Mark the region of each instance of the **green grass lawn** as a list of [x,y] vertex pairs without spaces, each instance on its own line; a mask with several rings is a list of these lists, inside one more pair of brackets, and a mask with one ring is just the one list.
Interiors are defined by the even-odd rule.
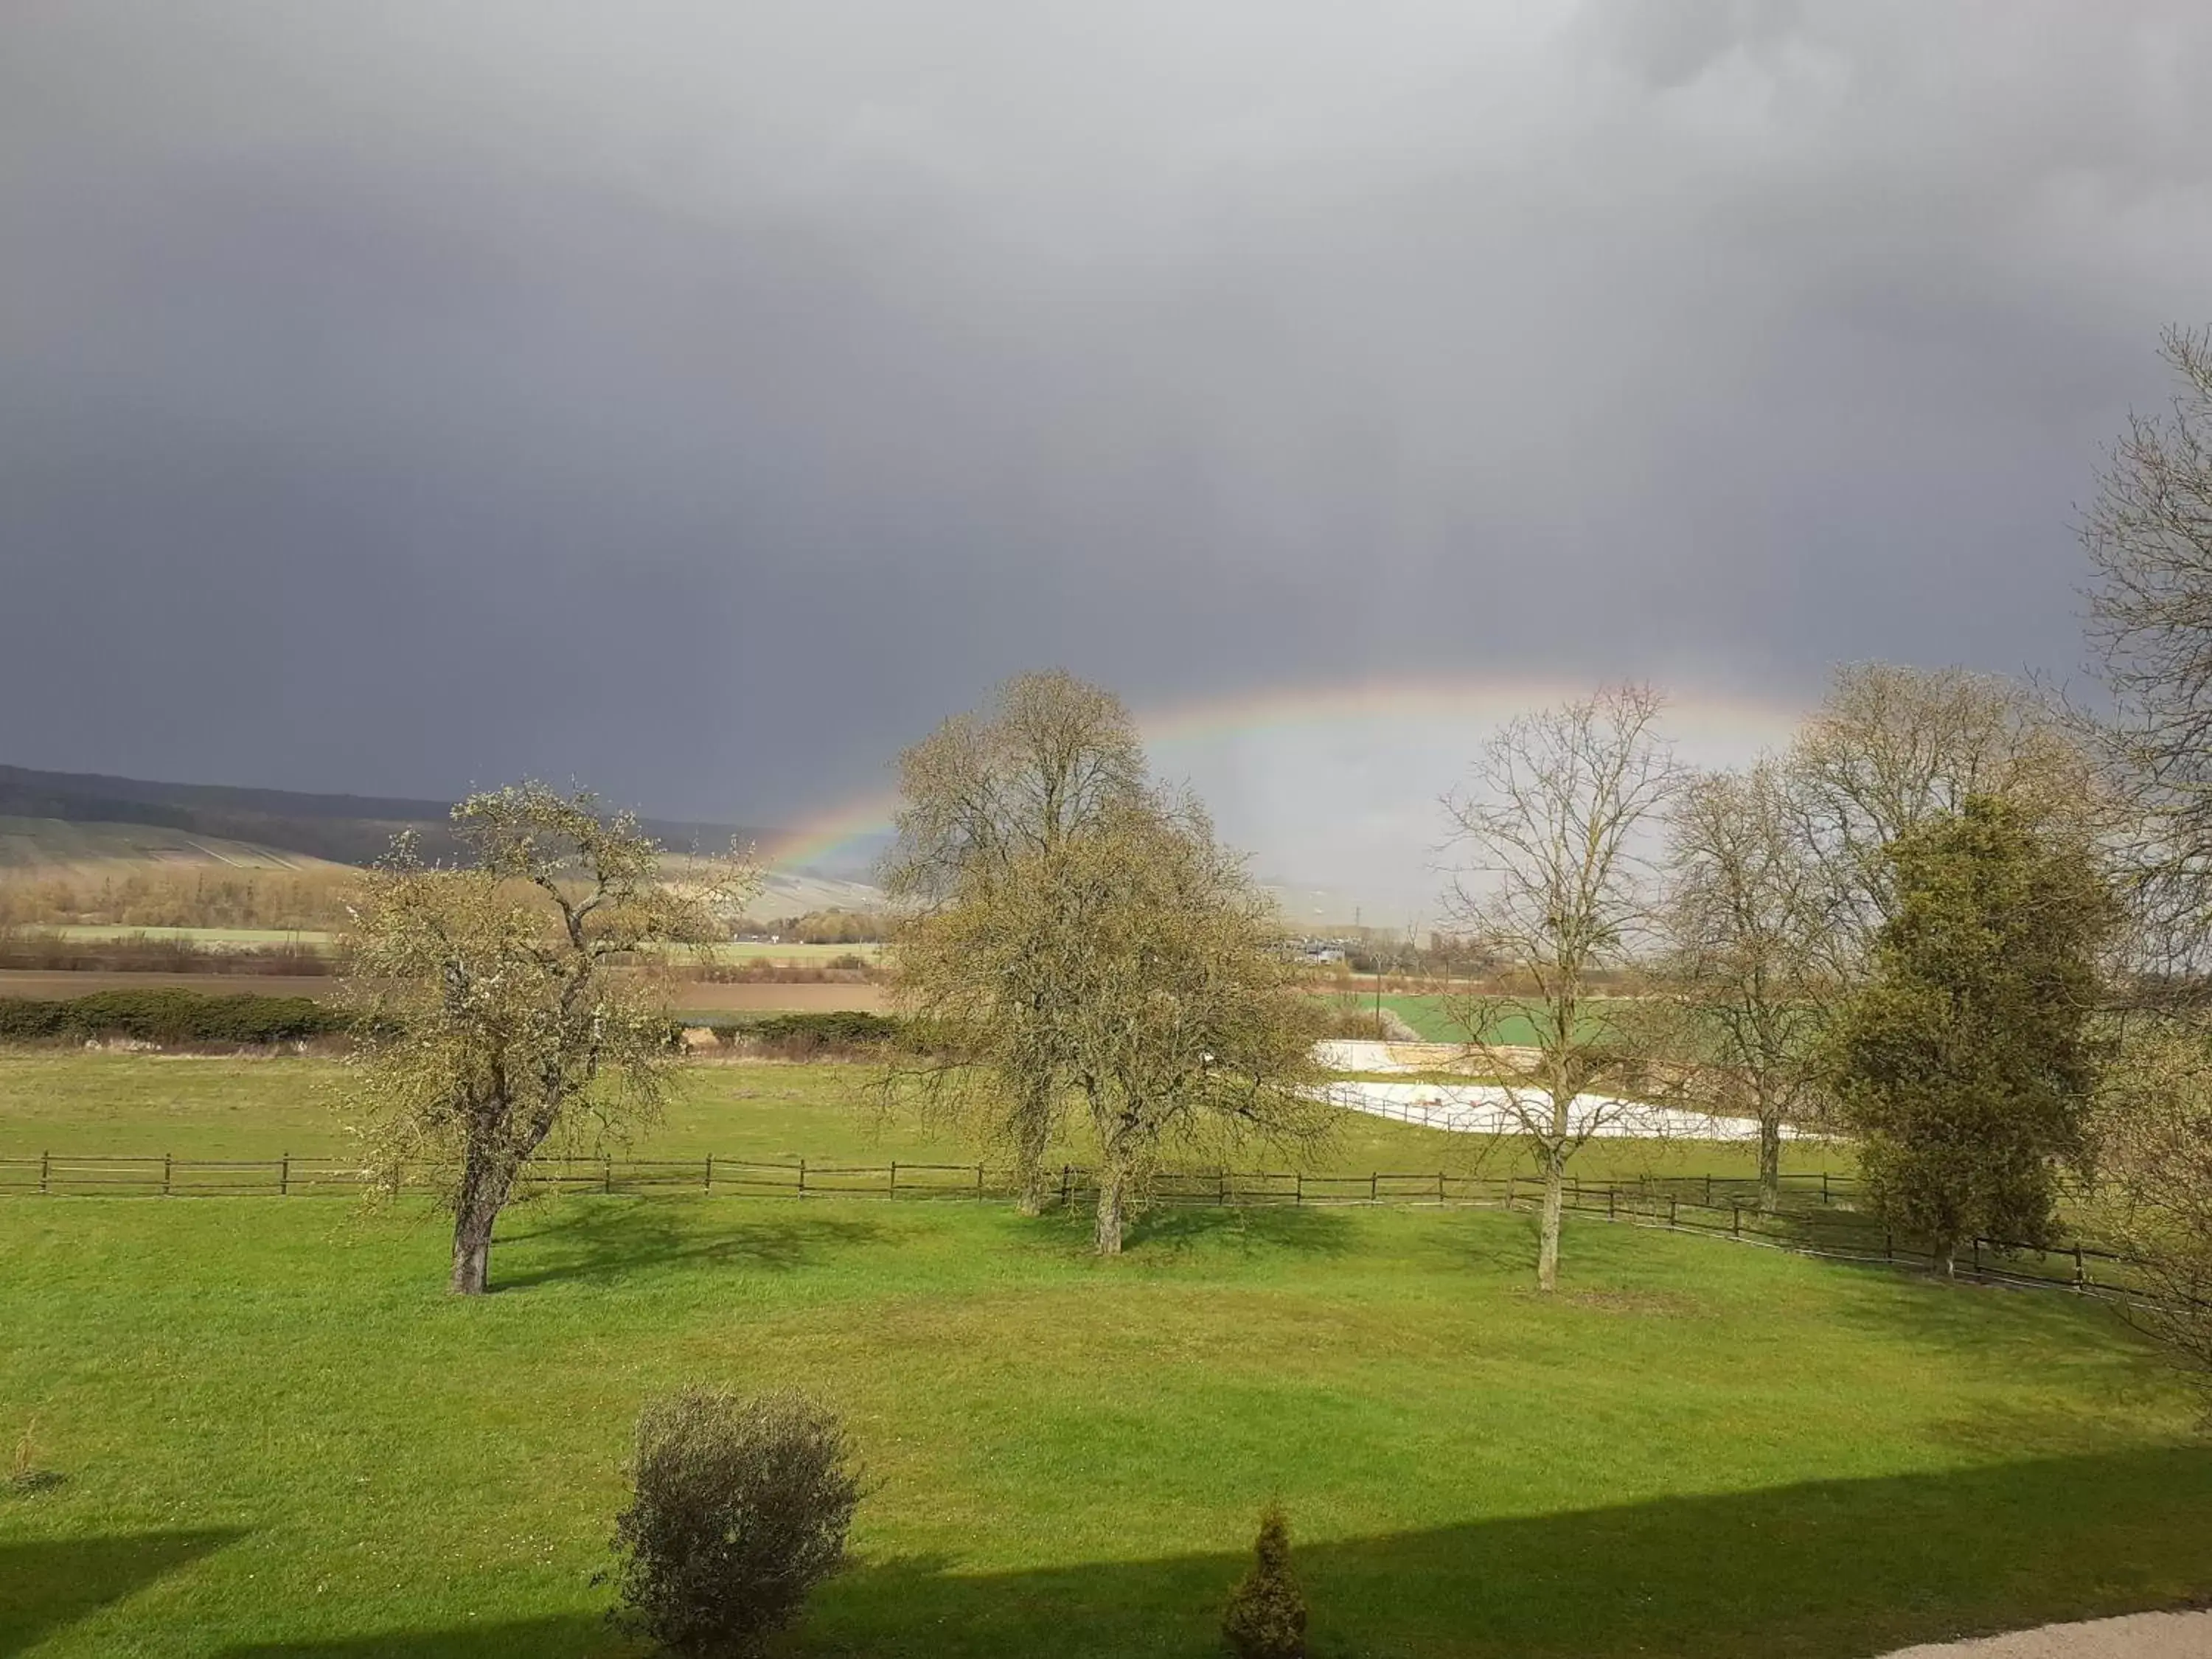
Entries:
[[[337,1105],[343,1066],[315,1056],[241,1059],[0,1048],[0,1157],[114,1155],[216,1159],[341,1157],[349,1146]],[[977,1153],[957,1136],[903,1114],[884,1115],[871,1068],[844,1064],[697,1063],[684,1069],[664,1124],[635,1140],[637,1157],[807,1159],[815,1163],[974,1163]],[[1285,1170],[1302,1162],[1307,1173],[1526,1172],[1534,1167],[1519,1146],[1344,1112],[1333,1143],[1300,1160],[1254,1148],[1239,1165]],[[1653,1172],[1747,1176],[1755,1170],[1752,1149],[1738,1145],[1681,1141],[1661,1145],[1599,1140],[1584,1149],[1574,1169],[1589,1181]],[[1850,1170],[1847,1150],[1795,1142],[1784,1149],[1787,1170]],[[1054,1151],[1054,1161],[1086,1162],[1092,1148],[1079,1135]]]
[[1288,1504],[1319,1657],[1856,1659],[1913,1639],[2174,1603],[2212,1590],[2212,1451],[2191,1437],[2191,1404],[2107,1309],[2063,1296],[1958,1288],[1629,1227],[1570,1226],[1562,1295],[1532,1294],[1528,1218],[1486,1212],[1174,1212],[1146,1218],[1119,1262],[1091,1260],[1081,1216],[1024,1221],[999,1206],[587,1197],[513,1212],[502,1224],[488,1299],[447,1298],[442,1227],[420,1212],[369,1218],[339,1202],[15,1200],[0,1205],[0,1437],[34,1418],[38,1461],[66,1483],[0,1498],[0,1653],[72,1656],[617,1655],[600,1571],[639,1401],[682,1382],[807,1388],[847,1413],[869,1474],[853,1571],[825,1589],[793,1655],[1213,1656],[1217,1613],[1265,1499]]

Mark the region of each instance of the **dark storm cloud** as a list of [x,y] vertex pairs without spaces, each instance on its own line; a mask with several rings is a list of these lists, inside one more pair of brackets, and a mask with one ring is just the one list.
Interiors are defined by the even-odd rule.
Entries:
[[1062,660],[1150,703],[1242,684],[1449,666],[1559,678],[1634,670],[1790,696],[1840,656],[2071,667],[2075,564],[2067,523],[2124,407],[2157,398],[2156,328],[2212,319],[2212,16],[2198,3],[1606,3],[1553,9],[1390,5],[121,6],[16,3],[0,37],[0,757],[21,763],[420,794],[529,772],[582,778],[672,814],[778,814],[874,781],[892,748],[1010,669]]

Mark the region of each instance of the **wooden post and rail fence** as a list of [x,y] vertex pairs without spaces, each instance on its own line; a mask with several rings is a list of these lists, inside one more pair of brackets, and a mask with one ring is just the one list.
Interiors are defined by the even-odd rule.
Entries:
[[[1938,1253],[1900,1238],[1854,1204],[1857,1182],[1826,1173],[1783,1176],[1780,1206],[1764,1209],[1754,1178],[1708,1175],[1647,1176],[1600,1184],[1570,1176],[1561,1195],[1567,1212],[1607,1221],[1719,1237],[1831,1259],[1939,1268]],[[980,1202],[1015,1193],[1012,1172],[978,1164],[890,1163],[881,1165],[737,1158],[712,1153],[692,1158],[538,1158],[527,1165],[519,1189],[525,1197],[589,1192],[599,1195],[831,1198]],[[46,1152],[0,1158],[0,1197],[259,1197],[293,1199],[359,1194],[379,1182],[355,1162],[283,1153],[267,1160]],[[1150,1200],[1164,1206],[1392,1206],[1534,1208],[1543,1194],[1540,1177],[1431,1171],[1334,1174],[1224,1170],[1163,1171],[1152,1179]],[[2079,1243],[2044,1249],[1978,1237],[1965,1243],[1958,1273],[1980,1281],[2131,1298],[2145,1294],[2144,1280],[2128,1257]],[[1064,1164],[1057,1194],[1067,1208],[1096,1195],[1094,1171]]]

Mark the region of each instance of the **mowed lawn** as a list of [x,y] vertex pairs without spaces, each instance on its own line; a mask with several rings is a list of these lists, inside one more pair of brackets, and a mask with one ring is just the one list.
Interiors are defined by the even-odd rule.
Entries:
[[1571,1224],[1562,1294],[1534,1296],[1527,1217],[1472,1211],[1177,1212],[1149,1218],[1118,1262],[1091,1260],[1081,1216],[1024,1221],[997,1205],[587,1197],[515,1212],[502,1227],[488,1299],[445,1297],[443,1230],[420,1212],[366,1218],[342,1201],[15,1199],[0,1203],[0,1434],[33,1427],[36,1462],[68,1477],[52,1491],[0,1495],[0,1654],[602,1656],[635,1651],[605,1624],[604,1566],[631,1419],[646,1395],[686,1382],[806,1388],[845,1412],[869,1475],[853,1572],[826,1588],[793,1655],[1206,1656],[1261,1503],[1289,1504],[1320,1656],[1849,1657],[1937,1635],[2172,1604],[2212,1590],[2212,1453],[2191,1436],[2192,1405],[2108,1310],[2065,1296],[1954,1287],[1656,1231]]

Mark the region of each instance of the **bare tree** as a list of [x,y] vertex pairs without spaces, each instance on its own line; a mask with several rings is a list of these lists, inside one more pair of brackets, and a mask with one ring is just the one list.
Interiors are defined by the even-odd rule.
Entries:
[[2163,355],[2179,384],[2166,410],[2134,418],[2110,453],[2081,533],[2096,578],[2089,591],[2088,632],[2112,707],[2101,731],[2117,790],[2131,811],[2133,835],[2114,838],[2131,902],[2130,1000],[2093,1119],[2094,1186],[2105,1228],[2142,1262],[2152,1294],[2139,1314],[2212,1395],[2212,332],[2174,328],[2163,336]]
[[[915,918],[901,933],[902,976],[927,993],[915,1002],[945,1038],[924,1087],[953,1091],[971,1134],[1023,1154],[1037,1111],[1027,1088],[1044,1089],[1051,1121],[1069,1107],[1080,1113],[1099,1150],[1096,1246],[1102,1255],[1120,1253],[1126,1217],[1141,1203],[1162,1154],[1255,1139],[1305,1146],[1324,1134],[1333,1118],[1310,1055],[1317,1010],[1298,990],[1267,900],[1194,805],[1147,794],[1103,814],[1084,832],[969,870],[950,900]],[[1024,1091],[959,1091],[959,1075],[979,1071],[1020,1080]]]
[[353,918],[347,992],[363,1030],[345,1094],[379,1187],[394,1192],[409,1178],[435,1182],[455,1218],[451,1289],[462,1295],[486,1290],[493,1229],[526,1164],[550,1137],[615,1138],[658,1114],[672,1054],[667,1005],[649,975],[616,969],[616,959],[726,931],[726,909],[750,889],[754,872],[736,856],[682,890],[659,879],[658,849],[629,814],[604,815],[594,798],[527,783],[468,798],[453,811],[457,834],[474,860],[461,868],[423,865],[406,839],[368,877]]
[[998,687],[986,708],[951,717],[901,757],[897,839],[880,872],[885,890],[901,902],[925,904],[945,899],[969,871],[1004,864],[1022,853],[1048,849],[1093,827],[1103,815],[1133,800],[1146,787],[1147,769],[1140,737],[1125,705],[1112,692],[1056,670],[1019,675]]
[[2104,732],[2124,794],[2136,811],[2139,830],[2130,848],[2139,901],[2165,965],[2197,975],[2212,939],[2212,333],[2172,329],[2165,335],[2163,355],[2180,384],[2169,409],[2160,415],[2136,416],[2112,452],[2081,533],[2097,579],[2089,592],[2089,635],[2115,708]]
[[1226,1149],[1255,1139],[1304,1152],[1328,1138],[1335,1118],[1312,1055],[1319,1012],[1298,988],[1271,898],[1252,883],[1241,859],[1219,845],[1202,810],[1188,799],[1120,814],[1109,830],[1067,848],[1057,884],[1080,895],[1058,999],[1066,1054],[1101,1153],[1095,1246],[1101,1255],[1121,1252],[1125,1217],[1142,1200],[1159,1155],[1168,1147]]
[[986,977],[973,934],[1006,913],[1002,899],[1015,866],[1031,860],[1030,881],[1062,847],[1094,832],[1108,816],[1127,810],[1147,788],[1143,745],[1127,708],[1112,693],[1058,671],[1023,675],[1001,685],[986,709],[951,718],[902,757],[898,840],[885,860],[881,879],[904,916],[892,932],[893,994],[911,1014],[967,1032],[980,1043],[927,1075],[931,1101],[1012,1152],[1019,1177],[1022,1212],[1035,1214],[1042,1204],[1042,1157],[1053,1135],[1067,1070],[1049,1002],[1055,975],[1048,961],[1060,936],[1048,931],[1026,942],[1028,971]]
[[[1454,1000],[1472,1052],[1498,1079],[1508,1115],[1534,1145],[1545,1182],[1540,1232],[1539,1287],[1556,1288],[1564,1177],[1569,1161],[1591,1137],[1640,1109],[1630,1102],[1594,1091],[1639,1086],[1652,1054],[1644,1012],[1616,994],[1651,931],[1656,904],[1655,821],[1680,786],[1678,765],[1657,730],[1663,700],[1648,686],[1627,685],[1511,721],[1486,744],[1468,790],[1446,799],[1450,843],[1467,858],[1445,900],[1452,920],[1499,962],[1493,987]],[[1497,1036],[1517,1027],[1533,1034],[1528,1044],[1506,1045]]]
[[2169,1346],[2207,1397],[2212,1397],[2212,1043],[2197,1022],[2152,1017],[2129,1019],[2102,1077],[2091,1122],[2094,1177],[2089,1188],[2099,1229],[2136,1260],[2147,1278],[2149,1294],[2130,1312]]
[[1759,1126],[1759,1182],[1761,1206],[1771,1212],[1779,1201],[1780,1141],[1785,1124],[1810,1115],[1815,1103],[1820,1044],[1830,987],[1825,972],[1828,886],[1811,851],[1796,833],[1801,815],[1789,796],[1789,779],[1776,761],[1763,759],[1745,771],[1702,775],[1686,784],[1669,811],[1668,890],[1663,912],[1663,983],[1683,1017],[1686,1068],[1680,1085],[1705,1109],[1754,1118]]
[[1785,760],[1800,833],[1830,878],[1831,932],[1839,978],[1854,970],[1893,906],[1893,873],[1882,853],[1891,842],[1938,816],[1956,813],[1971,795],[2004,799],[2045,829],[2089,830],[2100,794],[2091,757],[2073,738],[2058,712],[2032,688],[2008,678],[1954,668],[1923,670],[1881,662],[1837,667],[1826,698],[1799,733]]

